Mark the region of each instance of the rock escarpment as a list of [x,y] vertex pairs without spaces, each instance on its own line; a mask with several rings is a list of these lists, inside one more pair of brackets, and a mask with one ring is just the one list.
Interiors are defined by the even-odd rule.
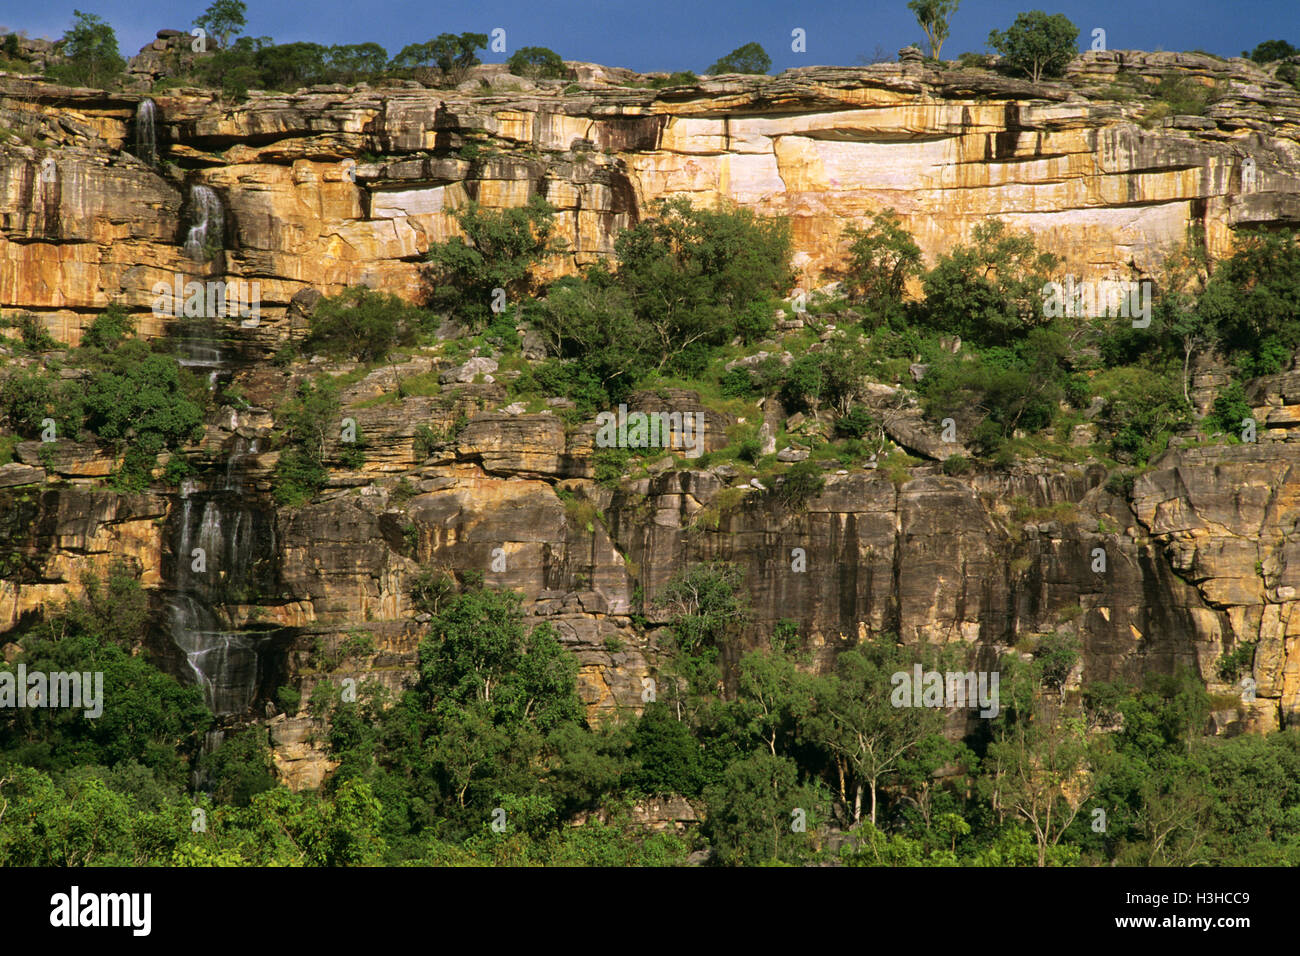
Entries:
[[[571,251],[555,268],[565,270],[611,252],[614,237],[657,199],[723,200],[791,219],[804,287],[820,284],[823,270],[841,264],[843,227],[889,206],[897,209],[928,258],[969,237],[975,224],[994,216],[1035,232],[1042,246],[1064,257],[1064,271],[1086,277],[1151,273],[1190,223],[1204,225],[1212,253],[1226,250],[1230,228],[1243,223],[1300,222],[1300,94],[1249,62],[1196,54],[1088,53],[1074,62],[1067,82],[1035,85],[981,70],[932,69],[912,62],[853,69],[810,66],[773,77],[723,77],[659,91],[616,86],[593,71],[579,84],[500,83],[476,91],[423,89],[418,83],[374,88],[317,87],[291,94],[254,94],[239,104],[194,90],[156,95],[160,166],[153,168],[132,155],[137,95],[69,89],[15,77],[0,77],[0,116],[15,134],[0,149],[0,303],[44,314],[58,338],[75,343],[88,316],[115,299],[140,312],[155,335],[151,287],[179,272],[258,278],[269,318],[305,287],[332,293],[360,282],[415,297],[420,291],[418,261],[429,244],[456,232],[452,212],[472,199],[493,207],[517,205],[538,192],[560,209],[560,231]],[[1217,86],[1223,96],[1200,117],[1168,117],[1151,130],[1140,122],[1150,102],[1102,99],[1119,69],[1147,84],[1168,72]],[[189,186],[213,188],[224,202],[227,250],[217,261],[202,266],[183,254]]]
[[[661,197],[725,200],[791,219],[805,284],[841,262],[841,227],[893,205],[931,259],[993,215],[1030,230],[1078,276],[1149,273],[1190,223],[1203,225],[1212,251],[1225,251],[1233,225],[1300,222],[1300,98],[1243,62],[1172,54],[1098,54],[1079,59],[1067,84],[1034,86],[981,71],[937,71],[913,64],[791,71],[776,78],[724,77],[659,93],[598,83],[515,91],[321,88],[227,104],[194,90],[158,95],[161,165],[153,168],[130,153],[137,98],[0,77],[0,113],[33,141],[0,144],[0,307],[36,312],[67,342],[111,300],[138,311],[146,335],[162,335],[172,321],[151,311],[153,284],[183,274],[260,282],[263,322],[230,330],[244,408],[224,408],[209,421],[200,459],[216,467],[239,451],[242,489],[265,503],[275,462],[272,410],[308,370],[260,361],[300,325],[307,298],[360,283],[418,298],[422,252],[457,229],[450,214],[469,200],[510,207],[539,192],[557,206],[570,253],[553,268],[564,272],[610,252],[616,235]],[[1070,686],[1192,667],[1224,699],[1234,692],[1215,667],[1225,651],[1256,642],[1257,700],[1224,703],[1217,726],[1264,729],[1292,722],[1300,701],[1291,479],[1300,397],[1294,372],[1255,383],[1251,399],[1265,425],[1259,445],[1171,449],[1123,495],[1111,493],[1102,466],[1029,461],[1008,471],[951,478],[939,465],[831,471],[821,492],[794,510],[722,467],[698,468],[679,457],[621,484],[595,482],[594,426],[510,406],[501,380],[429,351],[351,381],[342,406],[366,437],[365,465],[350,471],[333,455],[330,487],[308,505],[274,511],[274,568],[254,593],[227,595],[217,611],[224,626],[273,629],[280,658],[266,680],[283,675],[308,695],[322,677],[377,679],[395,690],[410,678],[426,620],[411,606],[410,578],[420,566],[483,573],[491,585],[520,590],[531,619],[550,622],[579,660],[581,693],[592,717],[640,708],[643,679],[659,676],[661,634],[650,610],[674,570],[715,557],[741,564],[756,616],[751,640],[792,619],[824,660],[866,632],[895,631],[907,642],[963,643],[982,662],[1048,633],[1076,633],[1084,650]],[[75,591],[81,575],[125,557],[157,593],[173,561],[177,494],[118,495],[101,484],[114,462],[91,445],[23,443],[0,473],[0,629]],[[1144,129],[1137,106],[1085,97],[1119,66],[1142,73],[1174,70],[1226,83],[1230,94],[1204,116]],[[271,718],[280,769],[294,786],[315,786],[329,769],[302,713]],[[225,248],[208,264],[184,254],[192,184],[210,186],[222,199]],[[676,391],[658,401],[707,415],[705,450],[722,446],[731,419]],[[441,379],[437,395],[405,395],[398,382],[414,375]],[[374,647],[349,657],[338,650],[359,631]],[[916,424],[899,411],[895,439],[904,445]],[[420,425],[452,437],[429,449]]]

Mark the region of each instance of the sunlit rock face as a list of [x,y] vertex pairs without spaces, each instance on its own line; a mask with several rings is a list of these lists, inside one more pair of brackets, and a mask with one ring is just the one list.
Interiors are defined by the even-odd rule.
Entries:
[[[306,701],[320,679],[378,680],[393,691],[409,684],[429,621],[411,602],[410,577],[422,567],[483,574],[490,585],[519,591],[529,623],[548,622],[579,661],[579,692],[592,720],[640,710],[660,673],[664,622],[653,603],[678,568],[716,558],[741,565],[755,616],[746,644],[793,620],[824,663],[863,634],[894,631],[906,642],[960,643],[982,665],[1047,633],[1075,633],[1084,653],[1069,685],[1193,669],[1222,697],[1236,692],[1215,669],[1223,652],[1256,641],[1257,699],[1226,711],[1218,727],[1263,729],[1293,722],[1300,705],[1300,640],[1291,478],[1300,456],[1300,390],[1295,371],[1255,382],[1249,397],[1263,426],[1258,444],[1169,450],[1135,485],[1129,501],[1107,491],[1105,468],[1028,463],[1009,471],[957,479],[929,460],[902,477],[864,469],[827,474],[824,490],[793,512],[721,468],[660,467],[615,489],[595,482],[596,426],[511,408],[504,383],[430,351],[350,381],[340,399],[366,441],[364,465],[346,470],[332,441],[330,487],[306,506],[278,509],[268,493],[277,458],[273,410],[310,370],[259,361],[302,325],[314,299],[358,282],[418,300],[423,252],[457,230],[452,214],[470,200],[506,208],[541,193],[556,206],[569,251],[548,267],[559,274],[611,253],[616,236],[664,197],[733,203],[791,219],[800,281],[809,288],[843,260],[842,228],[893,206],[931,261],[993,215],[1030,231],[1083,279],[1152,273],[1189,223],[1203,225],[1213,253],[1227,251],[1233,225],[1300,223],[1300,99],[1250,64],[1195,55],[1112,53],[1081,56],[1066,83],[1034,85],[985,73],[889,64],[864,69],[806,68],[774,78],[724,77],[661,92],[612,85],[635,77],[584,66],[576,93],[564,85],[474,94],[420,88],[316,89],[222,104],[199,92],[152,95],[152,137],[142,137],[141,96],[66,89],[0,76],[0,123],[26,135],[0,144],[0,308],[33,310],[68,342],[111,300],[124,303],[153,337],[177,319],[153,310],[155,283],[218,279],[258,282],[262,322],[246,329],[226,322],[220,340],[180,335],[183,362],[238,383],[248,407],[213,412],[196,456],[201,474],[192,489],[125,496],[101,485],[114,464],[105,450],[72,442],[22,442],[0,473],[0,642],[29,615],[78,592],[82,576],[120,557],[139,570],[159,623],[151,650],[178,675],[190,674],[215,708],[241,718],[265,715],[278,686],[293,683]],[[1121,65],[1151,79],[1176,70],[1227,89],[1208,114],[1145,129],[1139,105],[1094,97]],[[280,773],[294,787],[316,787],[332,767],[304,710],[270,720]],[[631,407],[702,415],[703,450],[719,448],[733,420],[679,389],[633,396]],[[374,648],[329,670],[320,662],[360,631]],[[397,380],[416,375],[443,378],[438,395],[396,395]],[[912,448],[914,424],[899,410],[881,416],[895,441]],[[437,449],[422,448],[417,426],[457,435]],[[201,547],[217,575],[186,564]]]
[[[360,282],[417,299],[421,293],[418,261],[430,244],[456,233],[453,213],[471,199],[496,208],[517,205],[539,192],[560,209],[558,229],[570,250],[548,267],[560,273],[612,252],[614,238],[659,199],[684,196],[701,203],[726,201],[792,221],[800,281],[811,288],[843,260],[843,227],[895,207],[930,261],[992,216],[1035,233],[1041,246],[1063,257],[1062,271],[1085,278],[1152,274],[1189,223],[1204,225],[1212,252],[1224,252],[1237,223],[1300,221],[1300,95],[1245,60],[1222,61],[1198,54],[1088,53],[1075,61],[1065,82],[1034,85],[982,71],[935,70],[913,63],[857,68],[809,67],[770,77],[723,77],[662,91],[613,86],[622,73],[587,69],[579,91],[560,83],[519,91],[320,87],[289,94],[253,94],[243,104],[217,103],[210,94],[174,93],[152,97],[68,89],[0,76],[0,118],[53,148],[9,140],[0,149],[0,305],[44,313],[57,336],[75,342],[90,313],[116,298],[142,313],[146,334],[160,331],[161,321],[148,312],[151,286],[175,275],[258,276],[264,305],[273,313],[304,287],[331,293]],[[1139,122],[1149,102],[1111,102],[1101,93],[1120,67],[1150,80],[1175,71],[1225,92],[1204,117],[1171,117],[1149,130]],[[195,187],[207,189],[223,209],[224,254],[206,261],[188,251]],[[141,142],[144,110],[160,164]]]

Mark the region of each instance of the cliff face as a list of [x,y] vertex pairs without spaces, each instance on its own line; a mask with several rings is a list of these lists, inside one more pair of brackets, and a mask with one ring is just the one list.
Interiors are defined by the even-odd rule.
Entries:
[[[331,294],[358,282],[418,296],[418,260],[428,245],[456,230],[450,213],[470,199],[500,208],[541,193],[561,210],[559,231],[571,244],[566,269],[611,252],[614,237],[657,199],[684,195],[706,203],[720,198],[792,220],[805,288],[820,284],[822,269],[840,264],[842,227],[886,207],[896,207],[928,258],[968,237],[975,224],[994,215],[1036,233],[1042,246],[1064,257],[1063,272],[1090,277],[1152,271],[1189,222],[1205,225],[1212,252],[1225,251],[1229,227],[1243,223],[1300,221],[1300,95],[1245,60],[1221,61],[1202,54],[1089,53],[1076,60],[1067,83],[1036,86],[982,71],[934,70],[908,62],[861,69],[805,68],[774,77],[726,77],[664,91],[616,87],[596,78],[561,89],[497,75],[488,91],[319,87],[293,94],[255,94],[237,105],[185,90],[155,96],[162,168],[158,172],[133,157],[137,95],[115,95],[0,77],[0,116],[17,134],[0,151],[0,303],[46,314],[57,336],[75,344],[85,317],[115,298],[146,314],[153,284],[197,269],[180,247],[191,220],[189,186],[207,184],[223,200],[227,254],[205,271],[260,280],[263,304],[272,314],[305,286]],[[1146,104],[1099,99],[1120,68],[1151,81],[1169,71],[1221,89],[1206,117],[1171,117],[1150,131],[1138,122]]]
[[[866,631],[895,630],[907,641],[964,642],[981,661],[1042,633],[1077,633],[1085,651],[1071,682],[1131,678],[1191,665],[1215,691],[1229,692],[1214,666],[1223,652],[1256,640],[1257,697],[1216,714],[1219,727],[1275,728],[1300,709],[1300,568],[1291,470],[1299,461],[1300,391],[1287,375],[1258,383],[1252,398],[1267,426],[1258,445],[1170,449],[1123,499],[1105,490],[1105,468],[1035,462],[962,480],[924,463],[904,475],[859,469],[828,474],[825,490],[794,513],[722,468],[665,466],[615,489],[593,482],[593,425],[568,429],[558,416],[510,408],[500,382],[447,383],[436,396],[401,396],[399,377],[447,371],[453,363],[434,351],[359,379],[342,396],[368,443],[361,470],[334,469],[327,493],[298,509],[269,506],[271,410],[304,371],[249,359],[275,347],[298,318],[289,301],[304,288],[333,294],[356,282],[417,298],[421,254],[456,228],[450,213],[468,200],[511,207],[540,192],[559,208],[569,269],[612,251],[613,239],[657,198],[725,199],[791,219],[806,288],[840,260],[842,226],[893,205],[930,259],[993,215],[1033,232],[1079,276],[1152,271],[1190,222],[1204,224],[1212,251],[1225,251],[1233,225],[1300,222],[1300,99],[1243,62],[1173,54],[1089,54],[1074,63],[1070,84],[1035,87],[982,72],[934,71],[912,64],[792,71],[775,78],[722,78],[662,93],[585,82],[577,93],[540,89],[476,93],[404,88],[313,90],[225,105],[195,91],[158,95],[161,172],[131,156],[137,98],[0,77],[0,116],[32,141],[0,144],[0,306],[42,314],[56,336],[74,344],[90,318],[114,299],[138,311],[145,334],[161,334],[170,320],[151,314],[152,286],[180,273],[260,282],[262,324],[228,332],[241,351],[233,373],[250,406],[214,414],[201,447],[216,469],[200,483],[261,501],[273,531],[262,580],[214,608],[222,626],[272,632],[252,677],[260,708],[279,682],[298,682],[306,697],[320,676],[376,678],[396,689],[412,672],[423,622],[410,605],[409,578],[421,565],[483,572],[492,583],[521,590],[530,616],[551,622],[581,662],[581,691],[592,715],[641,706],[642,679],[658,675],[658,631],[632,625],[639,598],[651,603],[675,569],[716,556],[743,565],[760,632],[792,618],[826,658]],[[113,463],[92,448],[59,441],[52,453],[28,442],[0,472],[0,630],[73,591],[82,573],[125,556],[158,597],[179,552],[182,495],[119,495],[98,485]],[[1203,116],[1145,130],[1134,106],[1088,99],[1078,91],[1106,82],[1120,62],[1145,73],[1173,69],[1230,84],[1228,96]],[[271,720],[281,769],[293,786],[315,786],[329,766],[310,743],[308,718],[290,713]],[[201,268],[183,252],[195,183],[213,188],[224,206],[225,253]],[[417,448],[417,425],[446,429],[467,418],[455,441],[426,457]],[[358,628],[376,641],[365,654],[321,665]],[[709,411],[706,448],[723,446],[727,417]],[[668,397],[675,409],[705,411],[687,392]],[[185,667],[161,633],[157,649]]]

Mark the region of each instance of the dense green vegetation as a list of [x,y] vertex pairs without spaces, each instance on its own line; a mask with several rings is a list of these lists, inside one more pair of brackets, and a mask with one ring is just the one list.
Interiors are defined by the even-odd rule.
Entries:
[[[649,688],[643,711],[589,724],[576,692],[576,662],[547,624],[529,625],[514,593],[484,588],[476,574],[457,580],[429,569],[416,580],[417,600],[435,614],[420,648],[416,683],[395,698],[373,682],[348,701],[325,672],[308,708],[328,721],[328,749],[340,765],[320,793],[291,793],[276,781],[264,729],[229,733],[216,751],[200,756],[200,742],[213,723],[196,689],[181,687],[137,653],[147,613],[134,573],[121,566],[16,635],[22,654],[4,669],[100,670],[105,676],[103,716],[36,708],[0,710],[0,863],[7,865],[353,865],[357,864],[674,865],[698,849],[720,865],[798,864],[834,858],[851,865],[1297,864],[1300,856],[1300,734],[1202,739],[1210,702],[1193,674],[1151,675],[1143,686],[1091,685],[1080,695],[1062,691],[1079,649],[1071,638],[1046,637],[1001,660],[1000,711],[964,741],[944,738],[942,709],[893,705],[896,672],[954,669],[952,655],[879,636],[841,651],[831,671],[818,675],[794,625],[781,625],[768,643],[724,664],[748,622],[745,583],[734,565],[697,565],[675,576],[650,612],[669,626],[669,658]],[[655,833],[636,824],[634,808],[650,796],[685,796],[704,812],[700,826]],[[359,638],[325,666],[374,648]],[[849,833],[832,851],[832,831]]]
[[[201,437],[204,412],[209,399],[206,388],[173,358],[134,337],[130,321],[121,310],[112,307],[96,318],[86,332],[84,345],[68,357],[69,369],[82,369],[69,378],[60,375],[62,364],[53,360],[11,371],[0,380],[0,419],[17,435],[27,440],[96,439],[110,449],[118,463],[112,482],[121,490],[142,490],[148,483],[159,453],[177,450]],[[41,343],[41,351],[56,343]]]
[[[462,233],[428,250],[430,299],[420,307],[360,286],[319,301],[305,334],[282,358],[319,356],[354,365],[358,377],[404,350],[435,347],[450,359],[493,353],[509,366],[508,393],[527,405],[560,395],[574,402],[564,417],[576,424],[618,404],[636,390],[688,386],[720,410],[758,422],[757,400],[771,396],[807,424],[776,438],[810,450],[811,462],[774,493],[801,501],[815,486],[813,470],[878,458],[893,478],[905,480],[908,465],[867,403],[869,382],[908,383],[934,431],[947,419],[968,451],[954,468],[1005,466],[1030,453],[1070,460],[1089,454],[1115,466],[1140,466],[1163,450],[1172,434],[1239,441],[1251,414],[1244,387],[1251,378],[1280,371],[1300,344],[1300,246],[1292,232],[1240,233],[1234,254],[1210,270],[1202,237],[1193,232],[1152,285],[1149,326],[1135,328],[1128,317],[1047,309],[1047,281],[1059,279],[1057,261],[997,220],[977,225],[968,244],[957,244],[925,269],[915,242],[891,210],[845,232],[846,261],[837,296],[818,295],[799,313],[784,302],[792,287],[789,226],[739,209],[699,209],[682,200],[661,203],[616,239],[614,259],[545,285],[538,276],[563,245],[554,238],[554,209],[538,198],[523,208],[499,211],[468,205],[458,215]],[[118,458],[117,486],[143,489],[159,453],[180,451],[197,436],[212,397],[166,353],[135,339],[128,316],[114,306],[94,321],[77,351],[58,351],[37,319],[18,316],[17,352],[29,358],[0,377],[0,417],[15,440],[50,436],[98,440]],[[277,412],[280,457],[274,484],[281,504],[303,504],[325,486],[331,466],[358,467],[364,457],[362,436],[344,437],[337,383],[328,374],[297,382]],[[736,426],[729,446],[704,460],[734,462],[777,484],[789,469],[761,451],[755,426]],[[1191,405],[1194,363],[1214,354],[1235,373],[1203,419]],[[606,482],[647,461],[629,449],[602,449],[595,465]],[[397,378],[397,397],[441,392],[435,376]],[[548,354],[542,361],[523,361],[517,325],[529,326]],[[416,439],[427,455],[451,438],[426,426]],[[1086,420],[1096,427],[1087,446],[1070,445],[1071,429]],[[777,316],[801,317],[803,328],[777,331]],[[448,318],[462,329],[452,341],[436,338]]]

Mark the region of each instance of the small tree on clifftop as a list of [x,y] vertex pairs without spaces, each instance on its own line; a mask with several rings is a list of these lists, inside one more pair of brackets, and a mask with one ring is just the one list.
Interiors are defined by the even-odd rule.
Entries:
[[916,15],[917,21],[925,33],[930,46],[931,58],[938,59],[943,43],[949,35],[949,23],[959,4],[959,0],[910,0],[907,7]]
[[195,19],[194,25],[203,29],[215,40],[219,49],[226,49],[232,36],[240,32],[246,25],[246,4],[240,0],[215,0],[201,16]]
[[1026,72],[1036,83],[1043,77],[1061,76],[1066,66],[1077,54],[1078,28],[1062,14],[1049,15],[1038,10],[1019,14],[1011,27],[1005,31],[991,31],[987,44],[1002,55],[1010,67]]
[[97,16],[74,10],[75,23],[62,37],[64,62],[53,72],[56,78],[65,82],[101,87],[122,72],[126,63],[119,53],[118,42],[113,28]]
[[766,74],[771,68],[771,58],[757,41],[743,45],[715,62],[708,70],[709,75],[719,75],[729,73]]

